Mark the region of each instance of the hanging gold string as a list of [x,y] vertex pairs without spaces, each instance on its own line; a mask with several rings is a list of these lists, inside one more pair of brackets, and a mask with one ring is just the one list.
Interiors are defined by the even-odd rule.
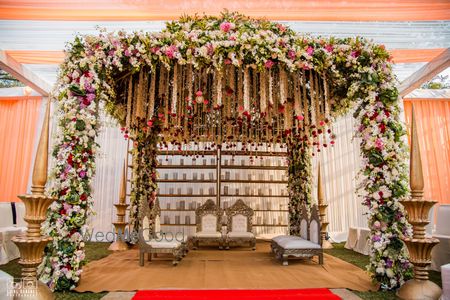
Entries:
[[127,103],[127,108],[126,127],[129,128],[130,128],[131,122],[132,106],[133,92],[133,76],[130,76],[128,83]]
[[316,123],[315,98],[315,89],[312,71],[309,71],[309,76],[310,94],[310,100],[311,118],[311,124],[316,124],[317,122]]
[[244,83],[243,81],[244,89],[244,93],[243,97],[244,103],[244,111],[250,111],[250,79],[250,72],[249,67],[245,67],[244,72]]
[[168,128],[169,120],[169,111],[170,83],[170,73],[171,73],[169,69],[167,69],[164,73],[165,76],[164,81],[164,89],[165,87],[164,94],[164,100],[165,104],[164,111],[164,128]]
[[156,75],[155,70],[152,70],[150,74],[149,73],[150,79],[149,77],[150,83],[149,96],[149,100],[147,114],[147,119],[149,119],[150,120],[153,116],[154,112],[155,100],[155,96],[156,78],[155,74]]
[[321,106],[320,100],[321,102],[320,95],[320,87],[319,83],[318,76],[317,72],[314,72],[314,78],[315,94],[315,98],[316,116],[316,125],[322,119]]
[[280,66],[279,65],[280,80],[279,84],[280,84],[279,88],[280,96],[280,104],[284,105],[287,99],[287,95],[288,83],[286,71]]

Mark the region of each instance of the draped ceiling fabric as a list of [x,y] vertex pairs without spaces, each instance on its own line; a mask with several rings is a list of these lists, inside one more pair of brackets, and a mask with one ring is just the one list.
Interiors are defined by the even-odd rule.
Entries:
[[445,0],[424,1],[420,0],[398,0],[394,1],[384,0],[363,1],[351,0],[344,1],[340,0],[316,1],[302,0],[269,1],[249,0],[244,2],[239,0],[182,1],[178,0],[152,1],[128,0],[116,0],[112,1],[102,0],[63,0],[59,1],[37,0],[7,0],[0,3],[0,19],[53,20],[165,20],[177,19],[180,15],[204,12],[208,14],[217,14],[225,8],[231,11],[238,11],[251,17],[259,17],[263,16],[273,20],[341,21],[407,21],[446,20],[450,18],[450,3]]
[[28,97],[21,96],[17,97],[0,97],[0,136],[2,140],[0,144],[0,202],[15,202],[20,201],[17,195],[26,193],[33,158],[35,142],[38,136],[38,124],[39,114],[41,110],[42,97],[38,96],[32,96]]

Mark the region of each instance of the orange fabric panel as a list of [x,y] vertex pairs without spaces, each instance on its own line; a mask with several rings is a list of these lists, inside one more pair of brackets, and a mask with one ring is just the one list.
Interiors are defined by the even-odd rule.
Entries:
[[[6,50],[7,55],[19,63],[26,64],[59,64],[63,62],[65,55],[63,51],[53,51],[31,50]],[[428,62],[447,49],[443,48],[439,48],[437,49],[402,49],[390,50],[394,63],[405,63],[424,62]]]
[[393,58],[393,63],[410,63],[425,62],[429,62],[437,56],[444,52],[447,48],[438,48],[436,49],[395,49],[389,51]]
[[23,50],[16,50],[12,51],[5,51],[7,55],[15,60],[20,63],[25,64],[59,64],[63,62],[65,55],[63,51],[45,51]]
[[42,101],[42,97],[18,97],[16,98],[4,98],[0,99],[0,135],[1,139],[0,148],[0,202],[17,202],[21,200],[16,195],[25,193],[30,175],[30,171],[36,134],[37,122],[39,118],[39,114]]
[[268,1],[254,0],[218,0],[192,1],[172,0],[158,1],[150,0],[146,1],[118,0],[109,1],[105,0],[62,0],[58,1],[38,0],[3,0],[0,4],[0,18],[14,20],[168,20],[177,19],[180,15],[197,13],[218,14],[225,8],[231,11],[238,11],[244,14],[255,17],[265,17],[275,20],[335,21],[413,21],[450,20],[450,2],[446,0],[398,0],[394,1],[386,0],[359,1],[355,0],[329,0],[325,1],[301,0]]
[[408,127],[408,131],[410,131],[412,104],[414,107],[422,160],[425,184],[425,198],[437,201],[441,204],[450,204],[450,99],[405,99],[404,104],[406,120]]

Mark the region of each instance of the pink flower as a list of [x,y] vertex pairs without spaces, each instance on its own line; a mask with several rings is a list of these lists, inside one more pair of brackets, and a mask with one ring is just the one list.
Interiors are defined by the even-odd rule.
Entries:
[[297,115],[299,116],[296,116],[296,119],[299,121],[305,120],[303,119],[305,118],[301,115]]
[[173,59],[175,56],[176,51],[177,53],[177,47],[174,45],[172,45],[168,47],[165,51],[166,56],[170,58],[171,59]]
[[151,127],[152,127],[153,123],[152,119],[151,121],[150,119],[147,123],[148,126]]
[[325,49],[326,51],[331,53],[332,52],[334,48],[333,45],[329,44],[325,47]]
[[352,51],[351,54],[352,57],[356,58],[360,55],[360,51]]
[[234,24],[229,22],[224,22],[220,24],[220,30],[225,31],[223,32],[227,32],[234,28]]
[[79,176],[82,178],[84,178],[86,175],[86,171],[83,170],[79,172]]
[[314,52],[314,48],[310,46],[309,45],[306,51],[308,54],[308,55],[312,56]]
[[196,96],[200,97],[201,95],[202,97],[202,92],[203,91],[199,90],[196,92]]
[[224,63],[227,65],[229,65],[233,62],[231,60],[227,58],[227,59],[224,60]]
[[320,126],[324,126],[325,124],[325,122],[324,121],[320,121],[319,124]]
[[377,138],[377,140],[375,142],[376,149],[377,147],[380,151],[381,150],[384,148],[384,144],[382,140],[379,138]]
[[291,50],[290,51],[289,49],[288,54],[289,59],[294,60],[296,56],[296,55],[295,51]]
[[283,25],[278,23],[277,25],[276,23],[276,27],[281,31],[279,32],[284,33],[286,31],[286,27]]
[[124,53],[126,57],[127,55],[128,57],[131,56],[131,53],[127,48]]
[[275,63],[271,60],[270,59],[266,61],[265,64],[265,68],[270,69]]
[[157,53],[160,49],[160,47],[154,47],[149,50],[153,53]]

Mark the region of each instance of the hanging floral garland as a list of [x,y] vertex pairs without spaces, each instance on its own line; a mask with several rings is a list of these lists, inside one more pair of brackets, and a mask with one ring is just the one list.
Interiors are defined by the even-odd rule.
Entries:
[[[253,19],[234,13],[225,13],[219,17],[182,17],[179,21],[167,23],[166,29],[159,33],[101,33],[97,36],[78,37],[68,47],[65,61],[62,65],[54,98],[58,101],[58,133],[53,152],[57,164],[53,170],[53,183],[50,193],[59,199],[49,209],[46,231],[53,237],[40,270],[42,280],[54,290],[73,289],[79,280],[82,266],[85,262],[82,236],[86,230],[86,219],[91,215],[92,200],[90,187],[95,170],[96,137],[98,130],[98,106],[103,101],[108,112],[120,121],[127,135],[137,141],[136,153],[152,152],[156,149],[139,145],[149,139],[177,145],[190,141],[198,142],[209,140],[217,145],[226,141],[231,144],[239,140],[252,145],[265,141],[293,146],[303,140],[313,152],[330,143],[333,137],[327,125],[336,117],[355,107],[364,165],[361,174],[365,203],[369,207],[372,249],[369,270],[384,289],[396,288],[403,283],[410,266],[400,237],[410,234],[404,211],[398,201],[408,195],[407,172],[403,126],[399,119],[397,96],[388,53],[383,47],[361,39],[314,38],[297,34],[282,24]],[[142,163],[137,162],[134,171],[136,183],[141,186],[144,175],[153,178],[155,162],[151,159]],[[150,190],[133,190],[135,202],[152,196],[156,185],[151,185]],[[151,137],[154,123],[160,123],[161,134]],[[300,164],[306,164],[305,156],[299,155]],[[309,176],[305,167],[304,179]],[[144,131],[145,137],[138,137]]]

